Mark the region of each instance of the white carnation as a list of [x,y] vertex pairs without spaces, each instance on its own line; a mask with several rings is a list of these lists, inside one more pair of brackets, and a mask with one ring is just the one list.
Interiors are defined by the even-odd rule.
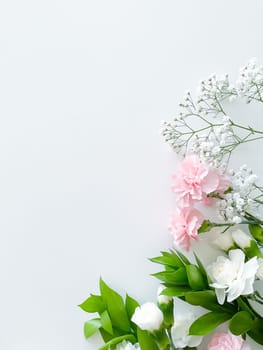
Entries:
[[255,279],[255,275],[258,268],[257,258],[255,257],[249,260],[245,264],[245,255],[242,250],[238,249],[229,251],[229,259],[223,256],[219,256],[216,261],[208,267],[208,272],[213,282],[210,286],[214,287],[219,304],[223,304],[227,295],[227,301],[231,302],[237,298],[241,295],[245,295],[253,293],[253,284]]
[[143,330],[152,331],[159,330],[163,322],[163,314],[160,309],[156,306],[156,304],[150,302],[146,302],[148,303],[143,304],[135,309],[135,311],[131,319],[132,321],[133,322]]

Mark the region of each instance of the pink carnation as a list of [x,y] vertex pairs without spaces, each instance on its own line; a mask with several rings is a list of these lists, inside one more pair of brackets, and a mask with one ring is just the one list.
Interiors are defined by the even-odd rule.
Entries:
[[219,171],[211,168],[201,162],[197,155],[192,155],[185,158],[180,164],[176,174],[173,176],[174,182],[172,188],[174,192],[178,194],[179,202],[184,206],[190,206],[193,202],[200,201],[204,201],[207,199],[207,195],[212,192],[221,192],[225,190],[228,186],[228,182],[225,177],[221,175]]
[[171,223],[169,228],[171,233],[173,236],[175,245],[177,245],[187,250],[190,248],[190,243],[191,239],[198,240],[198,232],[197,232],[203,221],[203,217],[201,213],[197,210],[191,207],[186,207],[184,208],[177,208],[172,218]]
[[227,333],[215,333],[212,339],[208,345],[208,350],[250,350],[250,346],[246,343],[244,341],[241,336],[235,336],[229,332]]

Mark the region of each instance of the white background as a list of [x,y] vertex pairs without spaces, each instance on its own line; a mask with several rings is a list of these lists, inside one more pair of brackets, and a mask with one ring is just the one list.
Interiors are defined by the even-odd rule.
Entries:
[[196,86],[197,82],[215,72],[236,74],[237,68],[255,55],[263,62],[262,28],[263,1],[201,1],[151,0],[147,1],[35,0],[1,0],[0,6],[0,239],[0,348],[7,350],[52,350],[97,349],[96,339],[86,343],[82,333],[83,322],[88,316],[76,306],[90,294],[98,291],[98,281],[100,274],[113,287],[123,293],[127,291],[141,302],[154,299],[157,281],[148,276],[158,268],[146,260],[171,246],[171,240],[166,230],[167,222],[174,200],[170,192],[170,176],[175,166],[175,158],[158,134],[160,119],[170,120],[185,90]]

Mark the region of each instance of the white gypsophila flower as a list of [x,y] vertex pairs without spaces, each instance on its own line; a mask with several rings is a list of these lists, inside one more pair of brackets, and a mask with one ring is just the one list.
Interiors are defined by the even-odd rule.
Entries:
[[206,163],[212,167],[216,168],[220,166],[222,162],[223,157],[225,153],[221,150],[230,143],[233,143],[233,131],[231,125],[230,118],[225,115],[222,116],[217,116],[217,126],[213,126],[209,133],[204,133],[204,135],[196,135],[192,140],[192,144],[191,149],[194,153],[198,155],[201,160]]
[[232,172],[230,181],[232,190],[224,195],[222,200],[217,202],[219,214],[221,218],[230,223],[239,224],[244,216],[246,212],[250,212],[254,210],[255,206],[255,202],[253,199],[253,192],[256,188],[256,183],[257,177],[246,165],[242,165],[237,172]]
[[123,341],[116,346],[116,350],[140,350],[140,347],[138,343],[134,344],[133,344],[128,341],[125,340]]
[[225,251],[227,251],[231,249],[232,248],[234,248],[235,244],[233,240],[232,235],[230,231],[226,231],[225,233],[220,233],[216,239],[213,242],[216,246]]
[[227,295],[227,301],[231,302],[237,298],[241,295],[245,295],[253,293],[253,284],[255,279],[255,275],[258,267],[257,257],[254,257],[246,262],[245,261],[245,255],[242,250],[238,249],[234,249],[229,251],[229,259],[223,256],[219,256],[216,261],[209,266],[207,270],[209,275],[214,283],[209,285],[215,289],[216,294],[219,304],[223,304]]
[[263,66],[257,65],[257,60],[254,58],[249,61],[247,65],[246,65],[240,69],[240,73],[236,85],[237,94],[241,97],[245,98],[247,103],[249,103],[253,100],[257,100],[262,102],[263,82]]
[[[225,153],[221,151],[221,145],[226,145],[229,141],[229,144],[233,143],[233,133],[231,121],[222,110],[220,100],[227,98],[231,95],[236,94],[233,90],[233,87],[229,88],[229,80],[227,75],[220,77],[213,75],[210,78],[201,82],[198,88],[199,92],[196,100],[194,100],[190,92],[186,92],[185,96],[179,106],[181,110],[180,114],[174,118],[172,122],[166,122],[162,123],[161,132],[165,139],[177,153],[184,153],[188,148],[194,150],[194,153],[198,154],[200,158],[206,161],[210,166],[218,167]],[[200,127],[199,131],[194,131],[191,126],[191,117],[199,118],[199,121],[204,122],[204,128]],[[207,120],[216,118],[216,123]],[[209,123],[209,133],[206,127]],[[190,143],[188,141],[192,139]]]
[[216,101],[220,100],[221,98],[225,98],[227,92],[228,94],[232,93],[233,87],[234,86],[230,86],[229,82],[229,78],[227,74],[221,76],[215,75],[217,74],[213,74],[206,80],[202,80],[199,84],[198,88],[197,89],[197,100],[199,103],[199,108],[201,111],[204,109],[206,110],[202,103],[204,101],[210,101],[210,102],[216,109]]
[[258,268],[256,274],[257,277],[261,280],[263,280],[263,260],[262,258],[258,258]]
[[162,293],[162,291],[166,288],[162,285],[161,284],[158,288],[157,294],[157,298],[158,304],[169,304],[173,299],[174,298],[164,295],[160,294]]
[[131,319],[137,326],[139,326],[142,330],[153,331],[160,329],[164,319],[163,314],[159,308],[158,309],[157,305],[151,302],[147,302],[136,308],[134,313]]
[[237,246],[243,249],[250,247],[252,239],[250,238],[248,234],[244,233],[242,230],[238,229],[234,231],[233,230],[232,235],[233,239]]
[[196,316],[193,315],[195,314],[189,313],[183,313],[185,314],[174,315],[174,323],[171,329],[171,335],[172,341],[174,345],[176,348],[195,347],[199,345],[202,341],[203,337],[201,336],[195,336],[189,335],[189,329],[192,323],[196,320]]
[[[162,129],[162,134],[165,139],[177,153],[184,155],[189,152],[197,154],[202,160],[213,167],[219,167],[224,161],[228,161],[232,152],[238,146],[244,142],[255,140],[255,136],[258,132],[248,126],[235,123],[233,119],[226,115],[224,101],[232,101],[239,97],[244,98],[246,102],[257,101],[263,102],[263,65],[259,66],[255,59],[251,59],[245,67],[241,68],[239,77],[237,82],[230,83],[228,75],[218,76],[214,74],[208,79],[204,80],[199,83],[197,97],[193,98],[191,92],[187,92],[179,105],[180,113],[170,122],[165,122]],[[235,215],[234,222],[239,222],[239,215]]]
[[241,217],[236,215],[237,216],[233,216],[232,221],[233,224],[240,224],[242,222],[242,218]]

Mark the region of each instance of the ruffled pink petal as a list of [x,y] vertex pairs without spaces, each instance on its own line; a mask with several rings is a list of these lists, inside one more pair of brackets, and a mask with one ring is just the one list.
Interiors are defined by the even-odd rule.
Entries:
[[229,332],[227,333],[215,333],[212,338],[208,345],[208,350],[250,350],[250,348],[247,343],[244,343],[244,341],[241,336],[235,336]]
[[176,173],[173,177],[173,182],[172,189],[178,196],[178,200],[181,205],[186,206],[191,206],[195,202],[206,201],[207,195],[212,192],[220,192],[225,190],[229,185],[227,179],[216,170],[210,168],[206,165],[201,162],[199,158],[195,155],[192,155],[185,158],[179,165]]
[[202,190],[207,194],[208,194],[217,190],[219,183],[220,183],[218,173],[210,170],[205,178],[202,183]]
[[171,219],[171,222],[169,228],[170,232],[172,235],[174,240],[174,244],[184,249],[189,250],[191,242],[191,239],[198,240],[198,228],[202,225],[203,218],[202,214],[197,210],[191,207],[184,207],[182,208],[177,208],[174,214]]

